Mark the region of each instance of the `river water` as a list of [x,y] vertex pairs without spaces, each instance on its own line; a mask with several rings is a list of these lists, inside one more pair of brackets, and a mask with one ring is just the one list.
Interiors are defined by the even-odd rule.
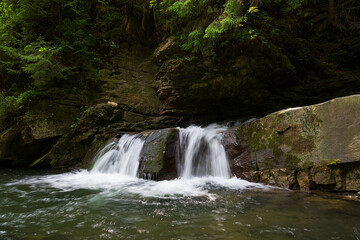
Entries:
[[115,174],[94,174],[83,170],[79,172],[57,174],[35,171],[2,169],[0,173],[0,239],[64,240],[71,239],[272,239],[360,239],[360,202],[345,200],[336,195],[297,192],[251,183],[235,178],[226,179],[213,177],[207,177],[157,182],[120,176]]
[[179,178],[171,181],[153,181],[136,178],[142,149],[147,139],[141,135],[124,135],[119,139],[107,144],[94,158],[94,165],[91,171],[83,170],[65,173],[58,173],[36,170],[20,170],[0,169],[0,240],[22,240],[111,239],[248,239],[272,239],[276,240],[291,239],[360,239],[360,201],[343,199],[338,195],[298,192],[252,183],[230,176],[230,169],[224,148],[221,144],[222,133],[226,129],[217,125],[211,125],[205,128],[194,126],[184,129],[179,129],[180,140],[178,166]]

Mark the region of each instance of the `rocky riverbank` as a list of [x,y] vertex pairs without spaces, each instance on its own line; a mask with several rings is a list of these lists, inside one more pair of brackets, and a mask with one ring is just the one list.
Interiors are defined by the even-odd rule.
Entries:
[[360,189],[360,151],[359,133],[360,129],[360,95],[352,96],[334,99],[325,103],[298,108],[287,109],[276,112],[265,117],[251,122],[242,124],[235,132],[239,151],[239,155],[233,158],[234,171],[238,176],[247,179],[294,189],[321,189],[331,191],[356,191]]

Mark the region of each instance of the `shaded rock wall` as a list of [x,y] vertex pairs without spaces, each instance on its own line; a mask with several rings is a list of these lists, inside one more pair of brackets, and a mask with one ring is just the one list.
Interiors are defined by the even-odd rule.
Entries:
[[172,53],[177,51],[181,54],[176,45],[172,39],[168,39],[165,43],[155,50],[154,55],[154,59],[161,65],[157,77],[157,94],[162,104],[160,110],[160,114],[167,115],[192,118],[196,120],[208,122],[222,120],[247,115],[247,116],[269,111],[269,109],[278,109],[285,105],[284,101],[293,101],[290,97],[282,100],[276,90],[280,87],[285,89],[292,86],[288,82],[293,82],[296,75],[296,70],[287,57],[278,53],[269,51],[260,52],[261,50],[246,53],[224,63],[216,63],[210,59],[204,58],[200,58],[196,60],[189,60],[181,57],[174,58]]
[[33,164],[38,159],[48,152],[57,141],[60,138],[66,133],[67,133],[72,122],[76,117],[80,111],[80,106],[67,101],[55,100],[50,101],[42,101],[29,107],[25,113],[14,125],[0,133],[0,165],[5,165],[28,166]]

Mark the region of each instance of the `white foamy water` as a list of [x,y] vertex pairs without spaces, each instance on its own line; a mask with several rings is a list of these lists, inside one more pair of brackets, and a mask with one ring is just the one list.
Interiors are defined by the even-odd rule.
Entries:
[[139,159],[140,155],[144,142],[140,135],[136,135],[132,136],[126,134],[121,137],[117,143],[113,142],[105,146],[95,157],[96,161],[90,173],[99,173],[118,174],[123,176],[136,177],[138,169],[139,163]]
[[68,173],[30,177],[7,185],[27,184],[31,185],[35,188],[41,187],[45,188],[50,187],[67,191],[71,191],[79,189],[87,189],[103,191],[111,190],[116,192],[120,191],[123,194],[135,194],[145,197],[168,198],[178,198],[200,196],[206,196],[211,200],[216,198],[216,194],[210,192],[214,189],[224,188],[226,190],[269,189],[269,186],[265,186],[261,184],[248,182],[234,177],[230,179],[230,169],[224,148],[221,143],[222,136],[226,128],[214,124],[204,128],[197,126],[191,126],[185,129],[179,128],[180,146],[180,157],[178,166],[179,178],[168,181],[159,181],[159,182],[137,178],[140,155],[145,141],[141,135],[136,135],[132,136],[125,134],[116,142],[112,142],[106,145],[102,150],[98,152],[94,158],[95,163],[91,171],[83,170]]
[[230,178],[230,169],[225,150],[221,143],[223,132],[227,129],[214,124],[204,128],[197,126],[191,126],[185,129],[179,128],[180,140],[180,164],[178,164],[180,167],[179,171],[182,178],[187,178],[207,176],[213,176],[217,177]]
[[40,176],[29,177],[9,184],[7,185],[31,185],[36,189],[49,187],[59,189],[63,191],[71,191],[79,189],[87,189],[103,191],[111,190],[114,191],[120,191],[124,194],[136,194],[145,197],[168,198],[177,198],[203,196],[213,199],[217,197],[210,190],[214,188],[221,188],[240,191],[250,189],[270,189],[271,187],[262,184],[249,182],[235,177],[227,179],[220,177],[196,177],[189,179],[177,179],[166,181],[154,181],[124,176],[118,174],[100,173],[91,173],[86,170],[80,170],[82,171],[68,173]]

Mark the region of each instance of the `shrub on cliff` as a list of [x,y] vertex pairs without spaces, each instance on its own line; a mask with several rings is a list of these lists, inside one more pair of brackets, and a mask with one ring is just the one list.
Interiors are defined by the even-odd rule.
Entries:
[[[355,34],[359,27],[356,21],[359,8],[355,0],[345,1],[338,1],[336,5],[333,0],[223,0],[150,0],[150,7],[155,8],[157,16],[160,22],[169,25],[170,33],[177,36],[185,50],[190,50],[194,53],[200,53],[203,55],[211,55],[223,51],[225,46],[231,46],[233,50],[236,45],[243,44],[248,45],[253,42],[256,45],[261,44],[265,46],[275,48],[282,51],[289,45],[289,40],[293,39],[295,41],[299,37],[304,39],[306,33],[314,34],[314,21],[321,21],[322,31],[344,31],[346,27],[346,34]],[[279,39],[288,39],[286,44],[279,43]],[[293,52],[299,46],[291,46]],[[319,20],[314,18],[324,16]]]

